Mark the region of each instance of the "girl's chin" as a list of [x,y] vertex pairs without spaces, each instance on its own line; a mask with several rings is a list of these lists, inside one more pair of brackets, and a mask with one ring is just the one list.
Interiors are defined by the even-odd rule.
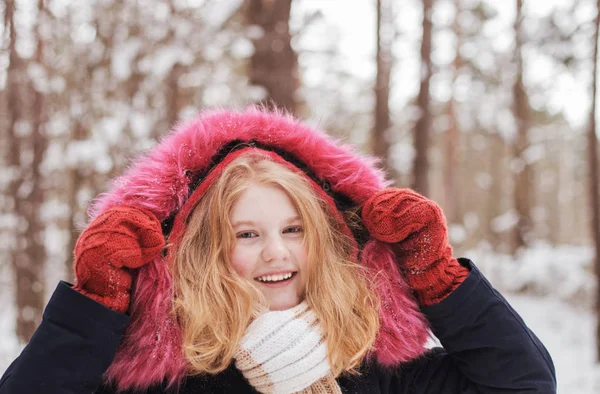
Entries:
[[294,307],[301,303],[301,299],[296,298],[292,300],[268,300],[269,302],[269,310],[272,311],[279,311],[289,309]]

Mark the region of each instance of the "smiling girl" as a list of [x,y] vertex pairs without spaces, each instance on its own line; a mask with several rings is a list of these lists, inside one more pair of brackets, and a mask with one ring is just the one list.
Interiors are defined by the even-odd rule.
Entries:
[[[338,361],[331,364],[334,376],[356,367],[374,341],[379,326],[375,297],[369,289],[364,270],[352,261],[353,247],[349,231],[330,198],[323,193],[319,194],[314,183],[295,168],[274,153],[240,144],[211,173],[214,180],[208,179],[202,188],[191,196],[187,204],[193,208],[183,230],[183,220],[176,221],[172,237],[176,239],[181,231],[181,239],[174,241],[172,269],[176,293],[175,314],[181,318],[185,357],[197,374],[218,373],[226,369],[234,358],[250,324],[261,312],[287,310],[304,302],[320,318],[319,333],[311,348],[297,354],[304,356],[312,350],[319,351],[319,345],[332,344],[330,352],[324,351],[319,363],[328,357]],[[303,327],[299,335],[309,337],[310,326]],[[290,327],[282,326],[277,329],[291,336]],[[275,377],[280,389],[285,378]],[[264,333],[276,334],[277,330],[264,329]],[[299,365],[292,377],[301,375]],[[292,338],[286,337],[285,345],[292,343]],[[299,350],[288,347],[292,353]],[[286,316],[270,314],[266,316]]]
[[[253,108],[245,111],[208,112],[181,126],[113,183],[113,189],[97,198],[91,210],[91,222],[79,238],[74,253],[75,287],[61,281],[47,307],[42,322],[28,345],[0,379],[0,393],[294,393],[555,393],[556,381],[551,356],[506,300],[494,289],[470,260],[453,258],[440,206],[411,190],[391,188],[374,161],[285,115]],[[430,329],[437,335],[443,347],[425,348]]]
[[288,194],[275,186],[267,186],[259,184],[250,184],[232,207],[230,218],[236,240],[230,258],[231,265],[238,274],[247,280],[256,282],[256,286],[264,297],[269,310],[285,310],[298,305],[303,298],[308,275],[307,252],[304,242],[303,223]]

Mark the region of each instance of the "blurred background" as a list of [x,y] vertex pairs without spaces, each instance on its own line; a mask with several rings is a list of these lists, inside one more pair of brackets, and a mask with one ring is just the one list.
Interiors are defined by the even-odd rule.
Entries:
[[152,147],[176,123],[212,106],[242,108],[255,102],[285,108],[310,124],[382,158],[383,165],[399,187],[411,187],[437,201],[445,211],[456,256],[471,257],[547,345],[556,363],[560,393],[600,393],[600,381],[597,277],[600,273],[600,199],[595,111],[599,0],[590,0],[130,0],[0,0],[0,54],[0,372],[6,369],[36,328],[47,299],[60,279],[72,280],[71,253],[80,230],[85,226],[88,201],[108,187],[108,180],[121,173],[133,157]]

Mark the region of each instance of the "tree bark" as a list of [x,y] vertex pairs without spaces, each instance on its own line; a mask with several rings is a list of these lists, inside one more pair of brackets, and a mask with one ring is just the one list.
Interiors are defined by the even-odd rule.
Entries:
[[382,36],[382,28],[389,20],[384,20],[384,15],[390,16],[391,12],[391,5],[389,1],[383,0],[377,0],[377,47],[376,58],[377,72],[375,84],[375,113],[374,126],[371,143],[371,149],[374,155],[381,159],[387,172],[393,174],[393,169],[389,162],[389,152],[390,146],[388,133],[391,126],[389,104],[390,82],[391,66],[392,68],[391,38]]
[[12,210],[17,223],[14,229],[14,241],[11,251],[11,261],[13,270],[14,284],[15,306],[17,313],[16,321],[17,337],[24,344],[27,340],[27,334],[28,328],[23,320],[23,310],[27,305],[26,294],[21,289],[30,287],[31,280],[24,276],[27,271],[29,262],[23,246],[25,242],[21,233],[22,213],[22,207],[21,200],[18,195],[23,181],[23,170],[21,166],[20,152],[21,144],[15,127],[22,117],[23,101],[21,96],[22,62],[16,51],[16,42],[17,38],[14,20],[15,6],[15,0],[7,0],[5,15],[6,27],[9,32],[9,63],[7,71],[7,77],[8,117],[9,117],[7,134],[9,147],[8,152],[8,164],[11,170],[11,179],[8,187],[8,191],[12,201]]
[[462,66],[462,59],[460,55],[461,41],[461,33],[459,21],[462,8],[461,0],[455,0],[455,6],[456,12],[453,27],[456,39],[456,51],[453,63],[452,94],[448,103],[446,110],[449,121],[448,129],[446,130],[445,147],[445,154],[446,162],[443,170],[444,174],[444,210],[447,218],[450,223],[456,223],[460,221],[459,190],[458,180],[456,173],[460,166],[459,151],[461,133],[458,124],[456,114],[455,86],[458,75]]
[[530,185],[532,181],[532,167],[526,161],[523,155],[529,144],[528,136],[531,120],[528,99],[523,80],[523,67],[522,48],[523,44],[522,25],[523,14],[522,16],[523,0],[516,0],[517,12],[514,26],[515,36],[515,52],[516,76],[513,87],[513,111],[517,129],[514,149],[515,179],[514,200],[515,208],[518,219],[514,231],[512,250],[513,254],[530,243],[530,238],[532,230],[532,221],[530,215]]
[[167,77],[166,88],[166,92],[165,92],[167,108],[166,109],[166,116],[169,128],[174,127],[179,118],[180,104],[179,99],[180,93],[179,84],[179,80],[183,72],[183,66],[179,63],[175,63]]
[[259,26],[262,30],[262,34],[253,40],[255,51],[251,58],[248,71],[250,84],[262,86],[266,89],[267,97],[261,102],[271,108],[275,107],[283,109],[291,113],[297,113],[296,91],[299,85],[297,56],[291,46],[291,36],[288,25],[292,0],[246,0],[246,15],[248,26]]
[[[77,239],[80,231],[77,224],[77,220],[81,212],[81,208],[77,197],[79,192],[82,188],[84,183],[84,178],[78,165],[74,165],[69,171],[70,182],[67,197],[67,201],[71,211],[68,221],[68,230],[69,238],[67,250],[69,254],[65,262],[65,271],[67,274],[67,280],[73,283],[74,279],[73,259],[71,258],[76,245]],[[76,121],[71,136],[71,141],[79,141],[83,140],[86,133],[81,119]],[[86,86],[82,89],[88,89]]]
[[[593,56],[592,103],[589,119],[588,139],[589,169],[589,185],[590,207],[592,211],[592,234],[595,250],[595,259],[594,264],[596,276],[599,284],[600,282],[600,179],[600,172],[598,166],[598,141],[596,129],[596,112],[597,102],[596,98],[597,90],[598,43],[600,23],[600,0],[597,0],[597,15],[595,21],[594,46]],[[600,360],[600,286],[597,286],[596,304],[597,330],[596,334],[597,340],[596,350],[597,354],[597,360]]]
[[412,188],[416,191],[426,196],[429,194],[429,183],[428,179],[429,167],[428,153],[429,147],[429,138],[431,122],[430,97],[429,91],[432,74],[431,48],[432,46],[432,22],[431,17],[433,5],[433,0],[423,0],[423,30],[421,46],[421,80],[417,103],[420,111],[420,115],[414,130],[414,137],[415,157],[413,167],[413,183]]
[[561,221],[561,213],[560,194],[563,189],[561,176],[563,159],[562,160],[563,152],[562,147],[557,146],[557,142],[553,140],[546,146],[555,152],[550,160],[549,165],[555,176],[551,194],[548,198],[548,212],[548,224],[549,230],[547,235],[549,243],[554,247],[561,244],[561,228],[563,227]]
[[[10,0],[6,2],[6,17],[9,33],[9,64],[7,72],[8,108],[9,115],[8,130],[9,151],[8,160],[12,176],[8,189],[12,199],[12,209],[18,223],[14,231],[15,241],[11,255],[13,269],[16,310],[17,310],[16,325],[17,337],[23,343],[28,342],[40,321],[44,304],[44,268],[46,254],[42,236],[44,227],[40,217],[40,210],[44,197],[40,169],[46,147],[46,140],[43,130],[43,112],[44,100],[43,93],[36,91],[32,83],[26,84],[27,76],[23,71],[26,67],[16,52],[16,31],[14,22],[15,2]],[[26,120],[25,115],[26,105],[23,94],[28,87],[32,98],[31,117],[28,122],[31,126],[31,133],[26,136],[19,136],[17,132],[17,124]],[[35,30],[35,35],[37,47],[34,61],[42,66],[43,42],[38,19]],[[44,0],[38,0],[38,18],[44,14]],[[31,162],[23,162],[22,153],[31,150]]]

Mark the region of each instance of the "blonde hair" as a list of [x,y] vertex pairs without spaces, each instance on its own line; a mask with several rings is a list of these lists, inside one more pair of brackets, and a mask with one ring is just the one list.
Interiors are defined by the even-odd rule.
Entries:
[[264,303],[261,293],[247,280],[238,275],[228,262],[235,240],[229,217],[233,205],[252,182],[279,187],[287,193],[292,200],[302,220],[309,264],[305,295],[305,300],[318,316],[329,351],[329,360],[335,377],[345,371],[353,373],[372,346],[379,327],[378,301],[362,268],[352,258],[352,242],[342,231],[340,225],[333,216],[329,204],[318,196],[306,176],[294,172],[257,151],[243,154],[231,162],[203,195],[190,216],[188,226],[178,245],[174,245],[170,263],[175,287],[174,312],[182,328],[183,351],[190,367],[190,374],[219,373],[228,367],[252,318],[257,303]]

